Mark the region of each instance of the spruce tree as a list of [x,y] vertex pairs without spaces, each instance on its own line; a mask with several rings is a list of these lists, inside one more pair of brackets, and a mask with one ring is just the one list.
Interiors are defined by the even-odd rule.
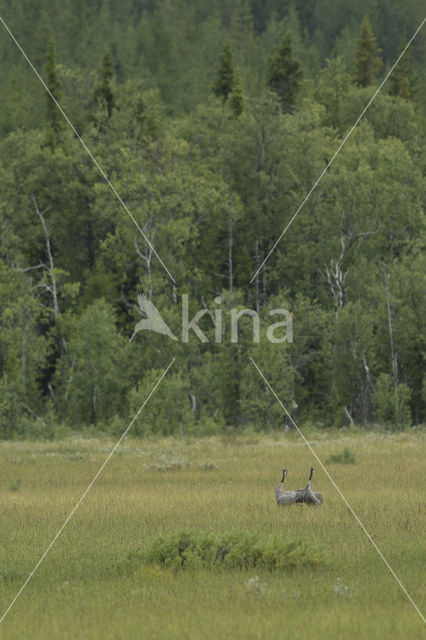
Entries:
[[108,119],[110,119],[115,105],[115,100],[112,87],[113,69],[112,59],[109,53],[106,53],[102,61],[99,82],[95,89],[94,96],[94,100],[101,109],[106,109]]
[[62,115],[58,109],[52,97],[59,103],[62,97],[61,86],[57,71],[56,58],[56,49],[54,39],[50,37],[48,45],[46,62],[47,86],[50,92],[46,94],[46,110],[45,114],[46,122],[46,145],[53,151],[61,139],[61,135],[64,127],[64,123]]
[[219,66],[218,66],[216,79],[213,85],[213,90],[216,96],[223,99],[224,104],[232,92],[234,85],[234,75],[232,63],[232,51],[230,42],[226,40],[220,58]]
[[238,71],[235,72],[233,91],[230,96],[229,105],[231,109],[232,113],[232,117],[236,119],[243,113],[244,109],[244,98],[242,88],[240,75]]
[[276,93],[280,100],[282,110],[289,113],[293,108],[298,90],[303,76],[300,64],[297,60],[293,58],[292,52],[291,39],[288,34],[283,39],[276,53],[270,58],[267,85]]
[[354,75],[354,80],[357,85],[361,87],[367,87],[375,82],[378,72],[382,64],[380,57],[381,50],[377,45],[368,17],[366,16],[362,19],[360,34],[357,45],[357,49],[355,62],[356,68]]
[[[389,81],[390,82],[389,91],[390,95],[398,96],[405,100],[411,100],[416,93],[418,81],[416,73],[412,63],[411,52],[407,50],[391,74]],[[400,49],[400,54],[403,48],[403,44]]]

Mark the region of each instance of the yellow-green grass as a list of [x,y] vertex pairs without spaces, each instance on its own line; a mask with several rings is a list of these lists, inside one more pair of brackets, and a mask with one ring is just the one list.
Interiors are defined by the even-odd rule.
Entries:
[[[0,639],[181,639],[270,638],[348,639],[425,638],[425,625],[297,433],[270,436],[235,436],[197,439],[127,440],[109,463],[1,625]],[[309,438],[321,460],[348,447],[356,456],[355,464],[328,464],[329,471],[420,609],[425,611],[425,473],[426,445],[423,430],[398,434],[310,432]],[[113,446],[113,441],[72,438],[49,443],[9,442],[0,443],[0,606],[4,611]],[[279,572],[261,570],[191,569],[176,571],[137,563],[129,569],[125,561],[128,552],[144,548],[158,533],[191,529],[223,533],[235,527],[252,531],[284,534],[291,540],[300,540],[321,551],[323,563],[316,568],[297,567]],[[323,492],[324,504],[320,509],[305,506],[277,507],[274,494],[283,464],[288,468],[288,489],[305,486],[311,463],[316,467],[312,489]],[[206,471],[198,467],[209,459],[219,468]]]

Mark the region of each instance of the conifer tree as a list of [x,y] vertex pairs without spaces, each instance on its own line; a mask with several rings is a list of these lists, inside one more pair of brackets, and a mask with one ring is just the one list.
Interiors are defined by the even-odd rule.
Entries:
[[360,34],[357,45],[357,49],[355,62],[356,68],[354,75],[354,80],[357,85],[361,87],[367,87],[375,82],[378,72],[382,64],[380,57],[381,50],[377,45],[368,17],[364,16],[361,25]]
[[94,93],[94,99],[99,107],[106,109],[108,119],[110,119],[115,105],[115,100],[112,87],[113,69],[112,59],[109,53],[106,53],[102,61],[100,75],[100,79]]
[[220,57],[220,61],[218,67],[216,79],[213,85],[213,90],[216,96],[223,99],[224,104],[232,92],[234,85],[234,75],[232,61],[232,51],[230,42],[226,40]]
[[283,112],[290,112],[294,106],[296,97],[303,75],[300,64],[292,55],[291,37],[287,34],[282,41],[276,53],[270,58],[267,84],[278,96],[280,100]]
[[45,115],[46,119],[46,145],[53,151],[56,146],[60,142],[61,136],[64,126],[63,118],[54,101],[51,96],[59,103],[62,97],[61,86],[57,71],[56,58],[56,48],[54,39],[50,38],[47,51],[46,63],[47,85],[50,92],[46,94],[46,111]]
[[[398,96],[405,100],[411,100],[416,93],[417,89],[417,75],[413,67],[410,49],[407,50],[393,71],[390,78],[390,86],[389,91],[390,95]],[[400,53],[402,52],[403,44],[400,49]]]
[[229,104],[232,112],[232,117],[237,118],[243,113],[244,109],[244,99],[240,75],[236,70],[234,78],[234,84],[232,93],[230,96]]

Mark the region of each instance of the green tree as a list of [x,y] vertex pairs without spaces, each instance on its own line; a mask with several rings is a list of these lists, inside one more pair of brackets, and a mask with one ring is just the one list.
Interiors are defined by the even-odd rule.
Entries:
[[93,188],[96,181],[103,180],[88,158],[82,156],[81,148],[72,142],[72,132],[68,129],[63,133],[66,146],[57,147],[53,155],[47,147],[43,147],[44,133],[35,131],[13,133],[2,142],[0,155],[7,160],[0,167],[3,199],[7,200],[7,208],[12,228],[17,231],[22,242],[21,247],[25,259],[24,266],[28,267],[45,261],[45,239],[41,222],[35,211],[34,200],[35,195],[40,211],[46,211],[55,267],[69,273],[72,281],[82,281],[86,269],[93,267],[98,239],[105,229],[101,232],[96,218],[90,208],[95,196]]
[[399,428],[409,426],[412,424],[409,404],[411,392],[408,386],[404,383],[400,383],[394,388],[390,374],[381,373],[376,384],[374,397],[377,413],[377,417],[380,424]]
[[61,84],[58,74],[56,59],[56,48],[54,39],[50,38],[48,46],[46,62],[47,86],[50,92],[46,94],[46,110],[45,114],[46,124],[46,146],[53,151],[60,142],[62,137],[62,132],[64,128],[64,120],[53,99],[60,103],[62,97]]
[[[290,427],[291,424],[286,414],[274,397],[251,361],[247,359],[241,375],[241,403],[243,424],[247,424],[259,431],[267,431],[275,428]],[[294,411],[291,402],[291,370],[288,358],[288,344],[275,344],[265,341],[264,345],[250,348],[254,360],[290,414]]]
[[216,78],[213,85],[213,91],[218,98],[222,98],[224,104],[232,92],[234,87],[234,74],[232,60],[232,50],[230,41],[226,41],[223,48],[220,58],[220,61],[218,66]]
[[[418,78],[413,65],[411,52],[409,48],[404,54],[393,71],[389,80],[390,84],[389,89],[389,95],[397,96],[405,100],[411,100],[416,95],[418,83]],[[401,44],[400,53],[402,52],[402,46]]]
[[58,381],[58,390],[59,400],[62,406],[62,415],[73,424],[91,424],[96,426],[100,421],[104,422],[120,412],[125,405],[125,399],[129,384],[129,380],[124,374],[127,367],[128,342],[117,331],[115,324],[115,315],[111,307],[103,299],[98,299],[79,316],[72,316],[64,321],[64,326],[69,348],[67,370],[64,383]]
[[269,64],[267,84],[279,97],[283,112],[288,112],[292,111],[301,82],[303,75],[300,64],[297,60],[293,58],[291,40],[290,36],[286,35],[283,39],[276,53],[270,59]]
[[232,92],[230,96],[229,104],[234,118],[238,118],[242,114],[244,110],[244,98],[242,88],[240,75],[238,71],[236,71],[235,74],[234,84]]
[[335,346],[331,361],[334,395],[337,405],[337,417],[342,419],[344,415],[351,422],[367,424],[371,418],[371,378],[369,356],[370,358],[373,335],[373,325],[372,318],[359,300],[355,303],[349,303],[342,308],[336,320],[335,333]]
[[325,107],[327,111],[327,115],[325,123],[337,129],[340,129],[341,114],[343,105],[351,83],[350,75],[348,74],[341,58],[339,57],[332,59],[326,59],[326,66],[320,71],[315,94],[316,100]]
[[371,25],[367,16],[362,19],[360,34],[357,44],[357,49],[355,61],[355,67],[354,80],[357,85],[361,87],[367,87],[375,82],[378,72],[382,64],[380,57],[381,49],[377,46],[375,37],[372,31]]
[[112,85],[114,75],[111,55],[107,52],[104,56],[102,61],[98,83],[95,89],[93,98],[99,109],[105,112],[106,111],[107,118],[110,119],[115,106],[115,97]]
[[[193,419],[189,394],[190,388],[190,382],[187,376],[180,371],[171,370],[164,381],[159,387],[157,392],[150,398],[150,402],[146,405],[146,409],[136,422],[132,430],[133,434],[138,435],[156,434],[169,435],[176,433],[184,434],[186,429],[191,427]],[[135,414],[160,378],[165,369],[152,369],[144,377],[141,383],[130,392],[129,399],[131,410],[131,416]]]
[[46,320],[46,316],[34,294],[29,274],[20,269],[8,267],[0,258],[0,436],[12,438],[23,431],[23,416],[43,422],[40,416],[43,411],[43,401],[40,380],[43,371],[47,364],[50,348],[49,337],[41,335],[40,327]]

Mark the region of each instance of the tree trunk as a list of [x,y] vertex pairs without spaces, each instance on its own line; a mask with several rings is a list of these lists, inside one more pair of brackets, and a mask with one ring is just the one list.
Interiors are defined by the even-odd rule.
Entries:
[[[142,261],[146,263],[147,268],[148,282],[148,298],[151,302],[153,293],[152,272],[152,261],[153,251],[152,247],[150,243],[146,252],[142,254],[142,252],[138,245],[136,238],[135,237],[134,244],[137,255],[140,257]],[[155,233],[153,231],[151,235],[151,240],[153,241]],[[146,234],[148,234],[149,229],[147,229]],[[145,227],[143,232],[145,233]]]
[[53,305],[53,313],[56,324],[59,316],[59,310],[57,290],[57,285],[56,278],[54,270],[54,265],[53,256],[51,251],[51,247],[49,234],[48,230],[43,214],[40,212],[36,198],[33,195],[33,200],[35,207],[36,212],[39,217],[41,221],[45,237],[46,248],[49,264],[48,272],[51,283],[50,292],[51,290]]
[[388,320],[389,341],[390,345],[390,352],[392,371],[392,378],[394,390],[395,402],[395,420],[397,420],[398,414],[399,397],[398,396],[398,371],[397,356],[395,352],[393,335],[393,331],[390,300],[389,277],[385,266],[384,269],[384,279],[386,298],[386,304]]
[[388,325],[390,348],[390,352],[392,371],[392,376],[393,384],[395,391],[397,391],[398,383],[398,379],[397,358],[394,347],[393,330],[391,312],[390,299],[389,282],[389,278],[385,268],[384,269],[384,278],[386,298],[386,302],[388,321]]

